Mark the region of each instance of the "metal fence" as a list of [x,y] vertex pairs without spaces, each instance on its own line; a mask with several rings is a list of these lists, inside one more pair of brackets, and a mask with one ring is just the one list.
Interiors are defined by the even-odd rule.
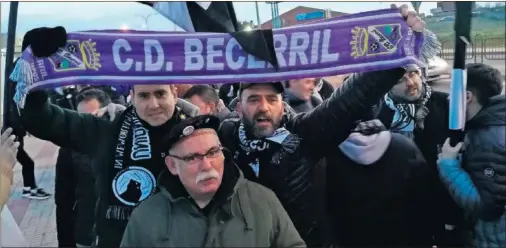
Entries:
[[[472,45],[467,47],[466,60],[474,60],[475,63],[483,63],[484,60],[506,60],[506,37],[502,37],[488,38],[484,39],[481,35],[477,35],[472,38]],[[442,41],[442,50],[440,54],[440,57],[446,60],[453,60],[454,48],[454,41]]]

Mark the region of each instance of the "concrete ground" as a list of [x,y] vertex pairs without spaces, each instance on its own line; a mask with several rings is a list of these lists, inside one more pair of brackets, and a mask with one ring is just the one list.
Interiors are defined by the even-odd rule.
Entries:
[[[25,237],[28,243],[32,247],[57,247],[54,197],[44,200],[32,200],[22,197],[22,191],[23,183],[21,171],[22,167],[19,164],[14,167],[14,183],[11,198],[9,199],[8,206]],[[47,142],[28,136],[25,140],[25,149],[35,162],[35,176],[39,187],[43,188],[50,193],[54,193],[54,184],[55,172],[54,168],[56,161],[58,147],[49,142]]]

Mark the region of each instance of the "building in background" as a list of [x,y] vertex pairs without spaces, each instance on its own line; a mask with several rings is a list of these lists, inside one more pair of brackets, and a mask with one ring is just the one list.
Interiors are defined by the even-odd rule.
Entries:
[[[302,6],[299,6],[286,12],[280,15],[279,15],[281,27],[293,26],[311,22],[315,21],[339,16],[346,15],[346,13],[328,10],[314,8]],[[272,20],[270,20],[260,25],[262,29],[272,29],[273,25]]]
[[[7,34],[5,33],[0,33],[0,52],[1,56],[5,57],[6,53],[7,39]],[[16,40],[15,53],[15,57],[19,56],[21,52],[22,44],[22,37],[17,37]],[[2,72],[3,74],[3,71]]]
[[[448,17],[452,16],[452,18],[455,14],[455,2],[437,2],[437,7],[433,9],[430,10],[432,16],[437,17]],[[473,7],[472,5],[473,12],[476,8],[476,2],[473,2]]]
[[7,38],[7,34],[5,33],[0,33],[0,49],[5,48],[6,46]]

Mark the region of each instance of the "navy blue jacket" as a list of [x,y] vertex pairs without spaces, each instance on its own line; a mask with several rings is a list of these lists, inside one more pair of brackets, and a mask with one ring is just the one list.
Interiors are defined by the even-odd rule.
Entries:
[[442,180],[449,189],[450,193],[457,203],[469,213],[473,220],[475,245],[479,247],[506,247],[506,148],[505,144],[506,126],[506,98],[503,94],[492,98],[488,104],[472,119],[466,123],[465,150],[462,157],[462,163],[457,160],[440,160],[439,169]]

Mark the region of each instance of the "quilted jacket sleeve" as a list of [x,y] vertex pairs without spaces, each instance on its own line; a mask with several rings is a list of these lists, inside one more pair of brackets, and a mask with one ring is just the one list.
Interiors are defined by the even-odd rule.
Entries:
[[[489,182],[484,182],[482,178],[473,177],[461,167],[460,161],[456,159],[443,159],[439,161],[438,166],[440,177],[454,199],[460,206],[474,215],[484,220],[494,220],[500,217],[504,211],[506,194],[506,186],[497,182],[493,182],[494,179],[489,179]],[[494,177],[489,174],[488,176],[484,175],[484,177]],[[492,162],[488,162],[490,166]],[[488,173],[491,173],[490,169]]]
[[460,206],[468,211],[474,212],[482,202],[479,194],[477,188],[472,181],[470,175],[465,171],[462,168],[459,160],[455,159],[441,159],[438,164],[439,173],[442,180],[445,185],[448,189],[451,195],[454,199]]
[[504,213],[506,204],[506,150],[504,144],[504,127],[499,126],[495,126],[478,130],[468,135],[468,139],[469,145],[466,146],[466,152],[464,153],[463,168],[468,172],[471,179],[476,187],[481,199],[481,203],[476,208],[475,213],[478,217],[484,220],[496,220]]

